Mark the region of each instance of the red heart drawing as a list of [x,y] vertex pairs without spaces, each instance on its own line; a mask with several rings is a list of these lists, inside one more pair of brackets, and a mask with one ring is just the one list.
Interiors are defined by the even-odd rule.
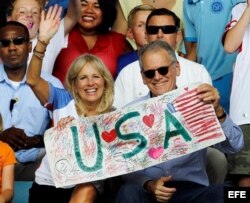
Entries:
[[109,143],[115,140],[117,136],[116,135],[115,129],[114,129],[109,132],[106,131],[102,132],[102,138],[108,143]]
[[164,150],[163,147],[159,147],[157,148],[150,148],[148,152],[149,156],[154,159],[158,159],[163,153]]
[[185,87],[184,90],[187,91],[188,91],[188,87]]
[[143,118],[143,122],[149,127],[151,128],[153,126],[154,122],[154,115],[152,114],[148,114],[150,115],[145,115]]

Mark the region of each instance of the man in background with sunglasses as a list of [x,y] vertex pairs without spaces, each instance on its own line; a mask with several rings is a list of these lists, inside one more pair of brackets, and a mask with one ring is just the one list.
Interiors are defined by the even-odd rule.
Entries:
[[[167,42],[172,48],[172,49],[176,50],[176,46],[182,38],[182,33],[179,29],[180,25],[180,19],[171,11],[161,8],[163,9],[156,9],[150,13],[147,19],[146,24],[146,34],[148,42],[159,40]],[[140,71],[139,61],[136,61],[131,64],[125,67],[120,73],[117,78],[115,82],[115,95],[114,106],[118,108],[128,104],[130,102],[147,94],[148,92],[148,88],[143,82]],[[177,62],[180,68],[180,73],[177,77],[176,82],[177,86],[184,86],[196,82],[200,82],[205,83],[212,84],[210,76],[205,67],[202,65],[186,59],[180,56],[179,57],[176,51]],[[209,148],[207,164],[210,183],[221,183],[224,181],[227,171],[227,162],[226,158],[224,154],[218,150],[213,148]],[[159,73],[163,75],[166,71],[160,68]],[[150,74],[146,75],[150,77]]]
[[[121,188],[117,197],[117,202],[122,203],[151,203],[162,202],[181,203],[179,202],[192,203],[194,202],[199,203],[224,203],[224,184],[213,185],[209,185],[209,182],[206,171],[206,157],[207,149],[202,149],[175,159],[169,160],[163,163],[147,168],[143,170],[131,173],[124,176],[125,183]],[[141,69],[141,75],[144,83],[149,89],[149,93],[145,96],[132,103],[144,101],[152,97],[156,97],[173,90],[177,88],[176,80],[181,70],[175,53],[167,42],[156,40],[143,47],[139,52],[139,61]],[[201,100],[212,104],[227,139],[224,141],[214,146],[226,153],[235,153],[241,150],[243,146],[243,136],[242,132],[238,126],[232,122],[219,103],[219,94],[217,89],[208,84],[202,84],[197,87],[198,96]]]
[[[31,44],[29,38],[29,33],[27,27],[19,22],[9,21],[0,28],[0,57],[2,60],[3,64],[0,64],[0,114],[2,115],[3,125],[3,130],[0,134],[0,140],[9,144],[15,152],[16,157],[18,162],[15,167],[15,180],[26,181],[34,181],[35,169],[39,166],[41,159],[45,153],[43,138],[43,135],[46,129],[50,126],[51,120],[49,111],[44,107],[40,103],[26,82],[26,71],[29,52],[31,51]],[[58,87],[62,88],[63,87],[59,80],[48,74],[43,73],[43,77]]]
[[[31,59],[33,49],[39,39],[37,38],[38,34],[41,17],[41,13],[44,8],[44,4],[47,0],[10,0],[10,5],[8,9],[8,16],[7,20],[15,21],[19,22],[23,24],[28,28],[30,36],[30,40],[32,44],[32,50],[30,54],[29,53],[28,64]],[[42,70],[45,72],[52,74],[53,69],[56,58],[61,50],[67,46],[68,41],[67,36],[70,31],[74,26],[79,19],[80,15],[81,1],[79,0],[68,0],[68,6],[66,14],[62,20],[58,31],[54,37],[51,40],[47,48],[47,53],[44,58]]]
[[[163,8],[161,9],[156,9],[150,13],[147,19],[146,24],[146,33],[147,41],[150,42],[157,40],[162,40],[167,42],[175,51],[177,45],[182,39],[182,33],[180,29],[180,19],[171,11]],[[118,108],[122,107],[126,105],[132,101],[145,95],[148,93],[148,87],[144,85],[141,77],[140,70],[139,61],[137,60],[122,69],[117,78],[115,82],[115,95],[114,106]],[[176,51],[177,59],[181,69],[180,74],[177,78],[177,86],[184,86],[191,83],[197,82],[201,82],[211,84],[211,79],[209,75],[204,66],[194,62],[187,60],[182,57],[178,56]]]
[[[180,19],[171,11],[164,8],[156,9],[150,13],[147,19],[146,24],[146,33],[147,41],[150,42],[157,40],[162,40],[170,44],[170,45],[175,51],[177,45],[182,39],[182,33],[180,29]],[[115,95],[114,106],[119,108],[124,106],[130,102],[147,94],[148,92],[148,87],[144,85],[141,77],[140,70],[139,61],[137,60],[122,69],[117,78],[115,82]],[[178,56],[177,51],[176,53],[177,59],[181,69],[180,74],[177,78],[177,86],[183,86],[195,82],[201,82],[211,84],[212,82],[209,74],[204,66],[194,62],[187,60],[182,57]]]

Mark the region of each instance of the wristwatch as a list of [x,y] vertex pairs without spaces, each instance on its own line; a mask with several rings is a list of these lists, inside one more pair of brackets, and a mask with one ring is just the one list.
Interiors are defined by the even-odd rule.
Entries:
[[223,114],[221,116],[217,116],[217,117],[219,120],[225,118],[226,116],[226,114],[224,110],[223,109]]

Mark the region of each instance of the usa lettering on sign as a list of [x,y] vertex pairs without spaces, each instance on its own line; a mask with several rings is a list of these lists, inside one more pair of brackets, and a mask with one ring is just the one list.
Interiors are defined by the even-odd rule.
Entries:
[[217,119],[212,105],[203,102],[198,98],[196,89],[199,84],[192,84],[192,85],[174,90],[161,96],[157,97],[105,114],[87,118],[85,117],[75,120],[71,125],[59,132],[55,127],[47,130],[45,136],[45,142],[46,150],[53,178],[57,187],[61,187],[86,182],[103,179],[136,171],[191,153],[225,140],[225,136]]

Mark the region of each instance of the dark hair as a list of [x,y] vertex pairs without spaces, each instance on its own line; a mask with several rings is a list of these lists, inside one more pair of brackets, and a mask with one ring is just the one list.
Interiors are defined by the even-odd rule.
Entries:
[[20,23],[16,21],[7,21],[7,22],[3,24],[0,28],[0,33],[2,29],[8,26],[14,26],[23,28],[24,32],[25,37],[24,35],[24,37],[29,40],[30,39],[29,36],[29,32],[26,26],[21,23]]
[[99,33],[104,34],[109,32],[112,26],[115,21],[117,15],[116,4],[117,0],[98,0],[98,2],[102,11],[103,15],[101,24],[97,27],[97,33]]
[[178,16],[173,12],[165,8],[158,8],[160,9],[155,9],[151,12],[147,18],[146,22],[146,26],[148,26],[148,23],[150,19],[154,16],[161,16],[165,15],[168,16],[172,16],[172,17],[174,21],[175,26],[178,28],[180,28],[180,20]]

